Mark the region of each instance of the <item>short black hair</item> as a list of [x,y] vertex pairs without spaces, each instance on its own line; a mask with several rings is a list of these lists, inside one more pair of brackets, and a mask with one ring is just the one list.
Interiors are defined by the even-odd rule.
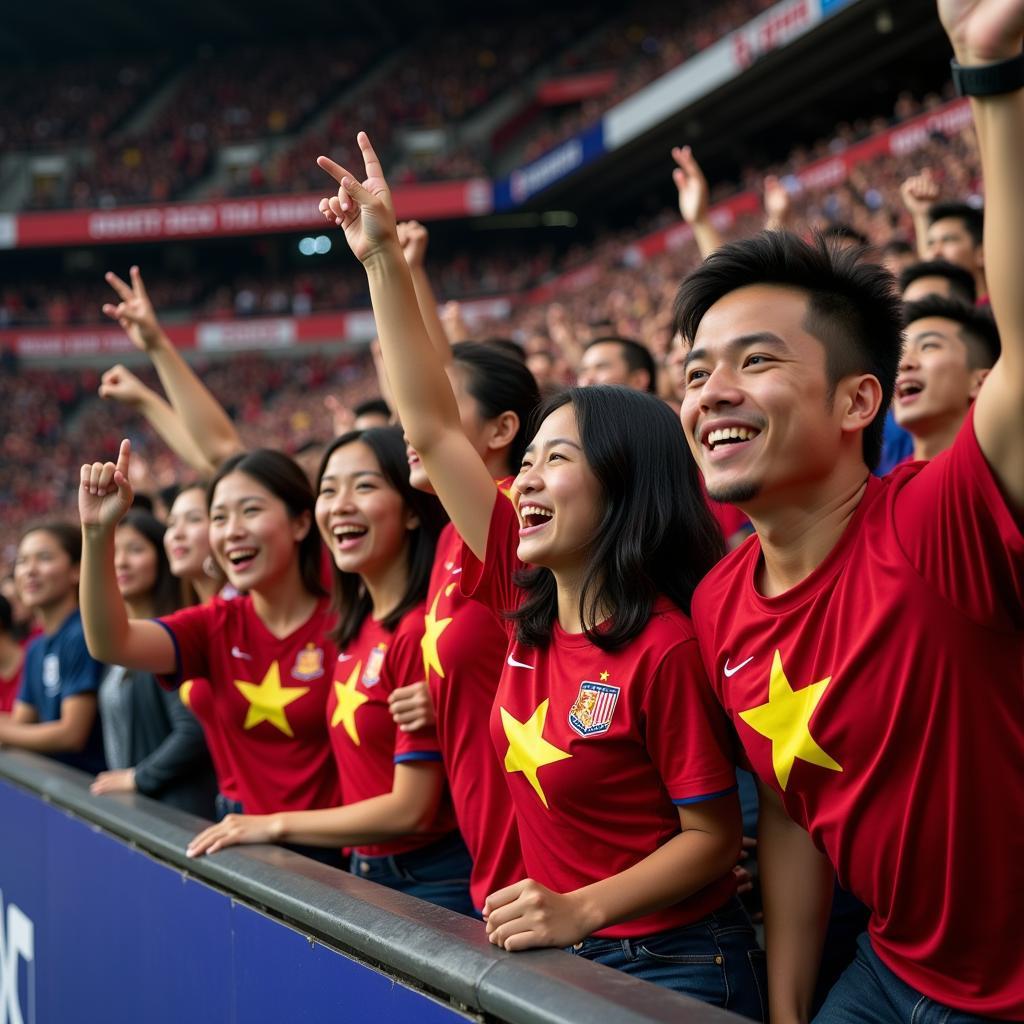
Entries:
[[507,353],[503,347],[482,342],[464,341],[452,345],[453,362],[463,371],[466,389],[477,405],[479,414],[485,420],[493,419],[506,412],[514,412],[519,420],[519,429],[508,450],[507,468],[510,473],[517,472],[527,443],[529,420],[540,399],[537,382],[523,360]]
[[[409,467],[402,430],[397,425],[349,431],[333,440],[324,452],[317,475],[318,491],[332,453],[354,442],[361,442],[373,452],[387,481],[397,491],[406,507],[416,515],[420,525],[409,531],[407,562],[408,576],[405,591],[400,601],[380,622],[384,629],[393,632],[404,616],[426,598],[438,537],[447,520],[439,500],[433,495],[414,489],[409,482]],[[366,618],[373,610],[371,596],[358,573],[343,572],[332,563],[334,609],[339,617],[331,637],[339,648],[346,646],[356,637]]]
[[945,260],[918,261],[904,269],[899,278],[899,289],[902,294],[914,281],[927,277],[943,277],[949,281],[953,296],[973,305],[977,297],[976,283],[972,274],[962,267]]
[[905,304],[905,319],[908,327],[918,320],[933,317],[946,319],[957,323],[960,327],[959,334],[967,349],[968,355],[968,365],[970,369],[991,368],[999,358],[1001,346],[997,325],[992,315],[971,305],[937,295],[929,295],[921,300]]
[[231,455],[217,470],[207,487],[207,505],[209,510],[218,484],[229,474],[237,471],[252,477],[284,503],[290,516],[295,520],[308,511],[310,519],[310,528],[298,546],[299,567],[303,586],[309,594],[317,598],[325,596],[326,592],[322,582],[322,547],[315,521],[315,498],[309,481],[297,463],[283,452],[265,448]]
[[391,420],[392,412],[387,402],[382,397],[374,397],[361,402],[355,405],[352,411],[355,417],[377,414],[382,415]]
[[971,235],[976,246],[981,245],[983,241],[984,219],[983,211],[979,208],[963,202],[941,202],[933,204],[928,210],[928,223],[929,227],[933,225],[940,220],[953,218],[960,220]]
[[[536,412],[531,423],[531,437],[547,417],[568,403],[573,408],[586,461],[600,484],[603,497],[601,520],[593,538],[579,538],[590,545],[580,595],[579,613],[588,640],[603,650],[617,650],[635,638],[648,624],[657,596],[663,595],[688,614],[694,588],[725,552],[721,534],[705,500],[696,465],[689,451],[678,419],[667,404],[651,394],[623,386],[598,385],[571,388],[547,400]],[[526,591],[524,603],[509,617],[516,623],[518,641],[533,647],[546,647],[557,615],[557,592],[554,574],[545,567],[531,567],[518,573],[516,583]],[[610,611],[609,620],[597,626],[599,610]]]
[[641,370],[647,371],[648,376],[648,383],[646,391],[653,394],[657,392],[657,368],[653,356],[647,347],[637,340],[623,337],[617,335],[609,334],[594,338],[584,346],[584,352],[599,344],[615,343],[619,345],[622,356],[630,372]]
[[7,598],[0,594],[0,635],[16,635],[15,626],[12,607]]
[[891,402],[902,349],[902,305],[895,290],[893,276],[881,266],[863,259],[861,252],[831,244],[819,233],[809,242],[785,231],[764,231],[754,236],[721,246],[682,282],[674,306],[674,325],[685,341],[691,345],[706,311],[727,294],[750,285],[775,285],[794,288],[809,294],[805,328],[824,344],[830,397],[841,378],[855,374],[871,374],[879,381],[883,397],[876,417],[863,432],[863,456],[867,467],[874,470],[880,460],[885,416]]

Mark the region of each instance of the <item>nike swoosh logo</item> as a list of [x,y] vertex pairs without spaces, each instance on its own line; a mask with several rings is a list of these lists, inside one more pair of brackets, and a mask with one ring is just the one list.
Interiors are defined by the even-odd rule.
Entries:
[[461,567],[454,569],[450,572],[452,576],[460,574],[463,571]]
[[235,658],[248,660],[252,660],[251,656],[241,651],[236,645],[231,648],[231,655]]
[[343,654],[338,654],[338,662],[342,663],[352,659],[355,656],[348,654]]
[[510,654],[507,659],[507,663],[510,667],[517,668],[522,668],[532,670],[536,667],[518,661]]
[[734,667],[730,667],[727,658],[724,667],[724,672],[727,677],[732,677],[737,672],[753,660],[753,655]]

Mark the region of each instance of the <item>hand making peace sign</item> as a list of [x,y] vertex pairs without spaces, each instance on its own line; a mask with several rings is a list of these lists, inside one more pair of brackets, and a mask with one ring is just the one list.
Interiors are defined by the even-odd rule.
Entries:
[[154,308],[146,290],[139,267],[133,265],[130,269],[131,287],[113,272],[106,272],[105,279],[118,294],[121,300],[118,304],[109,303],[102,305],[102,311],[110,318],[117,321],[134,345],[141,350],[148,352],[160,339],[161,331]]
[[364,160],[366,178],[361,185],[352,173],[326,156],[319,156],[316,163],[339,184],[337,195],[320,200],[320,210],[328,221],[343,227],[350,249],[365,264],[390,241],[398,242],[397,228],[390,191],[384,178],[379,160],[365,132],[358,132],[357,140]]

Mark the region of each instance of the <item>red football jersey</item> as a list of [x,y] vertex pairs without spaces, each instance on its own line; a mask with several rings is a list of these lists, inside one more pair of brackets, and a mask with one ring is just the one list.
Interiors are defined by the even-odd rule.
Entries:
[[[549,647],[537,650],[517,643],[512,623],[506,623],[509,645],[490,720],[491,735],[513,799],[524,859],[529,876],[557,892],[569,892],[619,873],[638,863],[680,832],[678,806],[726,794],[736,788],[734,767],[729,755],[728,726],[706,681],[689,617],[665,599],[658,601],[648,626],[624,649],[609,653],[555,625]],[[512,577],[523,566],[516,557],[519,523],[513,505],[499,496],[492,511],[485,566],[464,545],[462,589],[495,612],[516,607],[523,598]],[[691,923],[721,906],[736,890],[732,872],[678,904],[598,931],[602,937],[636,937]]]
[[[368,615],[355,639],[337,656],[334,678],[326,709],[331,743],[342,784],[342,803],[349,804],[392,792],[396,763],[442,759],[435,731],[431,726],[411,733],[399,730],[392,719],[387,700],[393,689],[423,680],[423,668],[420,641],[423,633],[423,604],[408,611],[392,634]],[[399,837],[385,843],[356,847],[356,852],[369,857],[389,856],[420,848],[457,829],[446,789],[430,829],[417,835]]]
[[312,616],[289,636],[279,639],[269,632],[253,609],[250,596],[228,600],[216,597],[206,604],[190,607],[157,620],[172,634],[178,658],[178,673],[164,682],[175,686],[190,678],[202,677],[209,680],[227,768],[246,812],[256,814],[336,806],[340,801],[340,790],[324,719],[325,709],[336,652],[327,635],[333,622],[327,599],[321,600]]
[[884,479],[869,478],[866,492],[837,546],[811,575],[781,596],[765,599],[754,585],[762,551],[753,537],[720,563],[699,587],[693,612],[709,675],[759,777],[780,793],[788,812],[830,857],[843,884],[871,909],[870,938],[879,957],[905,982],[937,1001],[973,1014],[1016,1020],[1024,1019],[1024,963],[1020,938],[1024,894],[1019,875],[1024,849],[1024,538],[978,446],[970,416],[952,448],[928,463],[916,462],[897,468]]
[[422,643],[423,665],[437,717],[437,733],[448,776],[451,796],[459,826],[473,860],[470,890],[474,905],[481,910],[488,895],[526,877],[511,799],[501,763],[495,758],[488,724],[508,645],[506,628],[490,609],[464,596],[458,582],[462,571],[462,541],[451,523],[446,526],[440,536],[428,593],[429,603]]
[[191,711],[202,727],[208,750],[213,764],[219,791],[226,798],[241,802],[231,764],[228,746],[224,740],[221,723],[218,718],[214,692],[208,680],[199,678],[183,682],[179,689],[180,699]]

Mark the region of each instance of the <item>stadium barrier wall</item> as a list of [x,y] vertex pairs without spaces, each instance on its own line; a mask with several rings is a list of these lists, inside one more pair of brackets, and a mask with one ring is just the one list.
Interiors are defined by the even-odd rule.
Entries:
[[481,924],[275,847],[236,848],[196,860],[185,858],[185,845],[204,822],[140,796],[91,797],[89,776],[49,759],[22,752],[0,751],[0,1024],[217,1022],[354,1021],[435,1024],[470,1020],[516,1024],[727,1024],[740,1018],[559,951],[508,954],[488,944]]

